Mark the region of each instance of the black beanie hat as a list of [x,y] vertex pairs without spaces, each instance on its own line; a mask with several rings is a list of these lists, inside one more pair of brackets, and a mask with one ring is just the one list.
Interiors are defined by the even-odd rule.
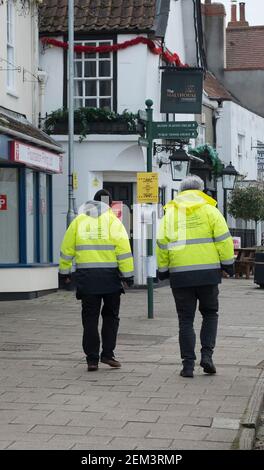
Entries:
[[[110,193],[107,190],[103,189],[98,191],[97,191],[95,195],[94,194],[94,199],[95,201],[99,201],[107,203],[111,206],[112,202],[112,197]],[[106,199],[107,197],[108,199],[108,200]]]

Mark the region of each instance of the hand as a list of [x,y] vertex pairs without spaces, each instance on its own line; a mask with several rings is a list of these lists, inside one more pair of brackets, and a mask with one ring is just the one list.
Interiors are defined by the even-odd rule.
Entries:
[[234,275],[234,267],[233,263],[232,265],[227,265],[221,264],[221,269],[229,275],[229,277],[233,277]]
[[130,286],[131,288],[134,283],[134,278],[132,277],[128,278],[121,278],[121,281],[124,288],[127,289],[128,289]]
[[63,274],[63,275],[61,274],[60,276],[62,280],[65,284],[70,284],[72,279],[71,278],[71,274]]

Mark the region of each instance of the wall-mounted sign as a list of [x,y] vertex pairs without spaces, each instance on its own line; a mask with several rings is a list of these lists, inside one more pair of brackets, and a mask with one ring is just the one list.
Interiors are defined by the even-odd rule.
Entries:
[[150,172],[145,172],[143,173],[137,173],[137,199],[138,203],[158,203],[158,173]]
[[171,68],[171,70],[164,70],[162,74],[161,91],[161,106],[160,113],[178,113],[201,114],[203,85],[203,70],[198,68],[189,68]]
[[6,211],[7,209],[7,195],[4,194],[0,194],[0,211]]
[[30,145],[25,144],[18,141],[11,141],[11,160],[22,163],[29,167],[38,168],[48,172],[55,173],[62,173],[62,155],[61,155],[44,150],[38,147],[34,147]]

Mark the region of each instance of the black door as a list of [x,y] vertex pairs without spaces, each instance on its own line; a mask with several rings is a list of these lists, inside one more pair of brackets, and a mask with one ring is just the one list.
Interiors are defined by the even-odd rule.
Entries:
[[132,238],[133,240],[133,216],[132,218],[133,212],[133,183],[107,182],[103,182],[103,188],[110,192],[114,201],[119,201],[123,202],[123,204],[127,206],[123,212],[123,216],[122,221],[125,227],[130,238],[131,248],[133,247]]

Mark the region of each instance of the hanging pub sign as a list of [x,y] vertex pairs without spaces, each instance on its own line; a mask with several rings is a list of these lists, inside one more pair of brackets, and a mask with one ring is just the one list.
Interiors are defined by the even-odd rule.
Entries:
[[160,113],[173,113],[200,114],[202,105],[203,79],[203,69],[199,68],[191,68],[185,67],[179,68],[169,67],[164,70],[162,74],[161,89],[161,106]]

